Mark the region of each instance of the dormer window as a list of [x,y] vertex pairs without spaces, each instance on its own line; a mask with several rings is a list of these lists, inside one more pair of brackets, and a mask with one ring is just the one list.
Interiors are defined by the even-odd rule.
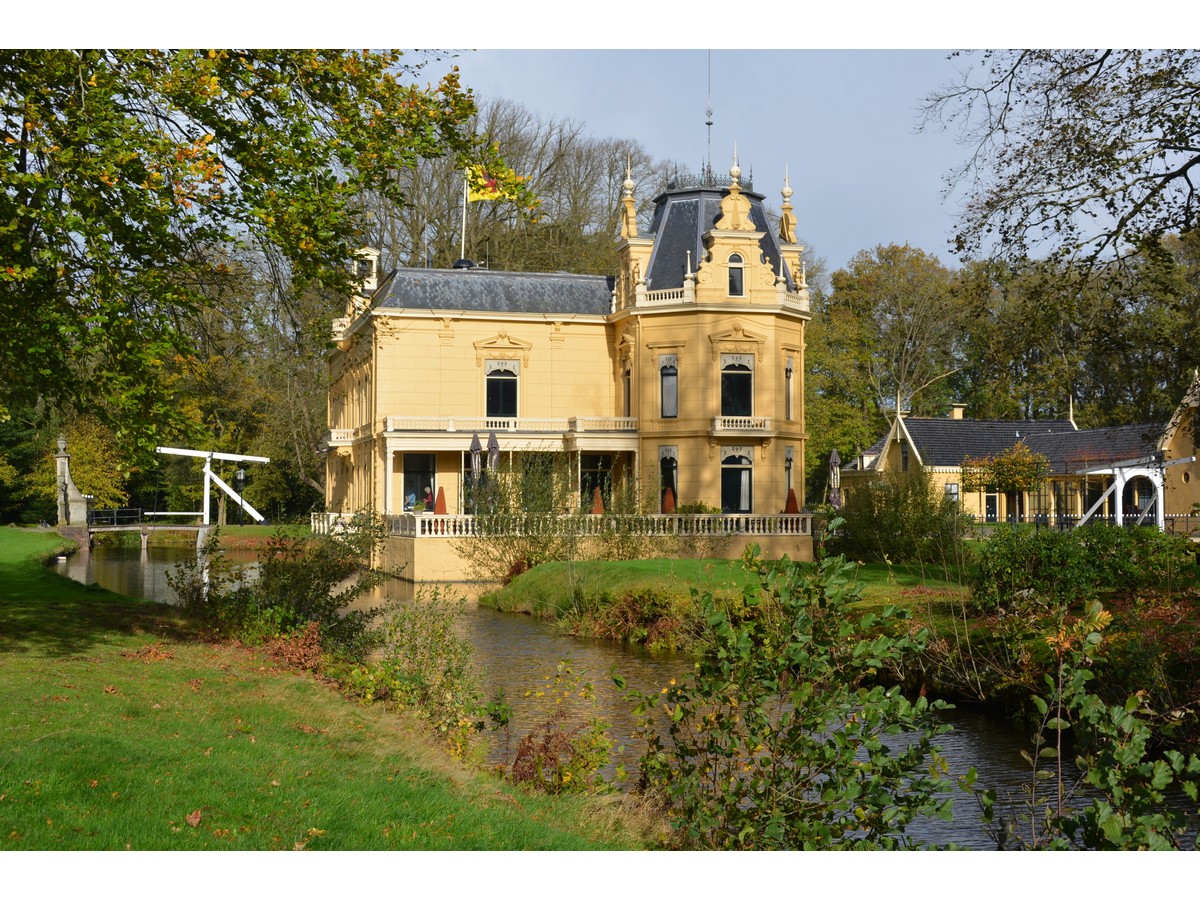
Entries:
[[354,278],[358,283],[359,293],[364,296],[368,296],[378,288],[378,273],[379,251],[369,247],[364,247],[357,250],[351,261],[350,268]]
[[730,255],[728,260],[729,286],[728,294],[732,297],[740,297],[744,296],[744,264],[743,257],[739,254],[735,253]]

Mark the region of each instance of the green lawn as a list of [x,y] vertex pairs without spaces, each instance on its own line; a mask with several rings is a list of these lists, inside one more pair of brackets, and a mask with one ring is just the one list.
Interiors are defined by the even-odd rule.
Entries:
[[453,762],[395,712],[355,705],[312,677],[276,669],[260,653],[206,641],[174,608],[139,602],[62,579],[38,563],[63,543],[50,533],[2,528],[0,534],[0,800],[0,847],[8,849],[163,849],[626,849],[645,845],[612,800],[534,796]]

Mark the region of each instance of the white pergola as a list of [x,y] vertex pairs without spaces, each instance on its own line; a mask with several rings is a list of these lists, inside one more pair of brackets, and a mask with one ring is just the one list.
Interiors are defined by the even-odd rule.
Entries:
[[1141,512],[1134,524],[1141,525],[1153,508],[1156,526],[1162,531],[1165,526],[1164,490],[1164,471],[1169,466],[1190,463],[1196,460],[1194,456],[1163,462],[1161,452],[1134,459],[1078,470],[1076,475],[1108,475],[1113,477],[1113,482],[1079,520],[1075,527],[1082,526],[1091,518],[1111,495],[1114,499],[1115,523],[1119,526],[1126,524],[1123,503],[1125,486],[1135,478],[1146,478],[1154,487],[1155,494],[1153,503]]
[[164,454],[186,456],[204,459],[204,478],[202,523],[206,526],[211,524],[210,486],[215,483],[257,522],[262,522],[265,518],[255,509],[237,492],[212,471],[211,463],[214,459],[227,461],[269,463],[270,458],[209,451],[163,447],[157,447],[156,451]]

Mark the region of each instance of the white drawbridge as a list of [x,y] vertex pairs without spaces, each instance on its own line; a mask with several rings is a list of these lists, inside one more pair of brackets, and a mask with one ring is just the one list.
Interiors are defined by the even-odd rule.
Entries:
[[255,509],[236,491],[211,470],[211,462],[215,459],[224,461],[270,463],[270,458],[210,451],[163,447],[157,447],[157,452],[170,455],[186,456],[204,459],[204,479],[202,521],[204,526],[211,525],[211,512],[210,491],[211,485],[215,484],[230,497],[257,522],[262,522],[265,518]]

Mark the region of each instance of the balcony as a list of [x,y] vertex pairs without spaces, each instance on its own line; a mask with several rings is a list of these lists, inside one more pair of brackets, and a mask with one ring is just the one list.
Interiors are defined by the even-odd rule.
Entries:
[[414,417],[390,416],[385,418],[385,431],[396,432],[494,433],[559,434],[593,432],[637,432],[636,418],[628,417],[584,417],[540,418],[518,417]]
[[710,434],[714,437],[725,436],[771,437],[775,435],[772,417],[756,416],[717,416],[712,419]]
[[371,431],[370,424],[365,424],[352,429],[331,429],[324,435],[323,442],[326,447],[337,447],[350,446],[357,440],[370,435]]

